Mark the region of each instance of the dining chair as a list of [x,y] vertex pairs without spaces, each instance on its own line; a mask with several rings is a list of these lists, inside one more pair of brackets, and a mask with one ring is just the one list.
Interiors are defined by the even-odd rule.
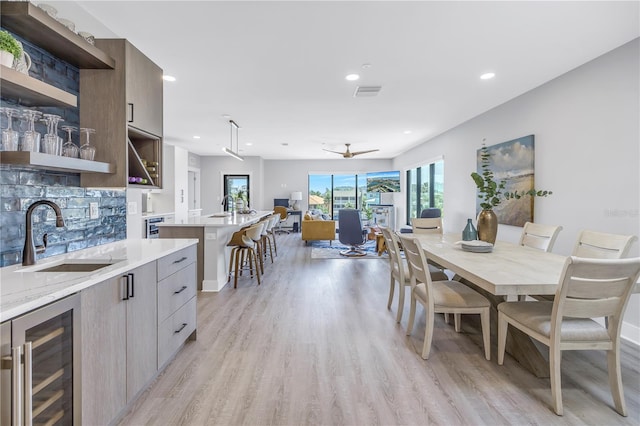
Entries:
[[434,217],[432,218],[412,218],[411,221],[413,233],[430,234],[442,234],[443,230],[442,217]]
[[519,245],[533,248],[548,252],[552,251],[552,249],[559,233],[563,228],[562,226],[545,225],[531,222],[526,222],[524,225],[521,236],[519,241]]
[[[620,363],[620,336],[624,312],[636,282],[640,274],[640,258],[624,259],[592,259],[572,256],[566,260],[554,301],[512,302],[504,302],[498,305],[498,364],[503,365],[508,325],[513,326],[545,345],[549,347],[549,362],[553,408],[557,415],[563,415],[561,388],[561,355],[563,350],[607,350],[607,361],[610,386],[616,411],[623,416],[627,415],[622,385]],[[602,325],[591,318],[609,318],[607,327]]]
[[599,232],[588,230],[582,230],[578,237],[572,255],[577,257],[607,259],[619,259],[625,257],[628,253],[631,245],[637,238],[632,235],[623,235]]
[[[406,287],[410,287],[410,277],[405,260],[401,257],[401,251],[398,237],[394,231],[387,227],[381,226],[379,228],[383,235],[389,256],[390,264],[390,288],[387,309],[390,309],[393,301],[395,290],[395,282],[398,282],[399,298],[396,318],[396,322],[400,323],[402,318],[404,305],[405,291]],[[428,265],[432,282],[443,281],[448,281],[448,277],[443,271],[432,265]]]
[[454,314],[480,314],[485,358],[490,360],[490,304],[489,300],[463,283],[456,281],[440,281],[437,285],[433,285],[428,269],[426,256],[416,237],[399,236],[409,265],[411,292],[411,306],[406,335],[411,335],[415,317],[416,301],[420,302],[425,310],[426,319],[425,334],[422,352],[422,359],[428,359],[430,353],[435,313],[453,313],[456,319],[455,330],[460,331],[459,317]]
[[[628,253],[632,244],[637,238],[632,235],[623,235],[607,233],[589,230],[582,230],[578,236],[572,254],[573,256],[585,258],[608,259],[619,259],[625,257]],[[553,301],[554,296],[548,295],[532,295],[533,298],[539,300],[546,300]]]

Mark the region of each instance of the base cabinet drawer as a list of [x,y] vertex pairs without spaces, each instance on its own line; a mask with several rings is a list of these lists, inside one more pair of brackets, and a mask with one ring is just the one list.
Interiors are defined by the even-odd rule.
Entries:
[[196,304],[197,298],[193,297],[172,315],[161,323],[158,330],[158,365],[162,366],[173,356],[184,342],[196,328]]
[[196,295],[196,278],[197,268],[195,262],[158,283],[158,322],[159,324],[166,319],[188,301]]
[[194,245],[173,253],[162,258],[157,261],[157,279],[162,280],[191,264],[192,263],[196,262],[196,246]]

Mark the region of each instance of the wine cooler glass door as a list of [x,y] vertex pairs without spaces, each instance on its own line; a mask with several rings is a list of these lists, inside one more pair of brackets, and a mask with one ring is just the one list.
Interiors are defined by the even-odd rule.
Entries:
[[[50,425],[57,424],[64,425],[79,424],[80,420],[76,413],[79,409],[79,354],[80,343],[79,338],[80,327],[79,322],[79,296],[74,295],[12,321],[12,348],[22,348],[24,362],[22,366],[23,420],[25,425]],[[13,399],[17,398],[19,393],[14,385]],[[13,408],[20,405],[14,403]]]

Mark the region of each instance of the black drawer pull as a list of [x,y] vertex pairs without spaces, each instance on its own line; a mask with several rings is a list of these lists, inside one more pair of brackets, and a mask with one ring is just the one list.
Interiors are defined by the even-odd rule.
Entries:
[[175,334],[179,333],[188,325],[187,323],[183,323],[181,327],[173,333]]
[[187,257],[182,257],[182,258],[173,262],[173,264],[181,263],[183,261],[187,259]]
[[124,298],[123,296],[122,300],[129,300],[130,296],[130,275],[124,275],[121,277],[125,279]]
[[174,294],[178,294],[182,292],[186,289],[187,289],[187,286],[181,286],[183,287],[179,290],[174,292]]

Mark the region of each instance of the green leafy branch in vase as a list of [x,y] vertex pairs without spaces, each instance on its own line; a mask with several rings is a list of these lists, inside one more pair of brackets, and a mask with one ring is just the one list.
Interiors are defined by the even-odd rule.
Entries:
[[502,200],[519,199],[525,196],[537,197],[545,197],[552,194],[552,191],[531,189],[524,191],[505,191],[507,181],[503,179],[496,181],[494,174],[490,167],[490,161],[491,155],[484,143],[481,149],[481,173],[473,172],[471,176],[475,183],[478,189],[478,198],[483,200],[480,204],[483,210],[491,210],[495,207],[501,204]]

